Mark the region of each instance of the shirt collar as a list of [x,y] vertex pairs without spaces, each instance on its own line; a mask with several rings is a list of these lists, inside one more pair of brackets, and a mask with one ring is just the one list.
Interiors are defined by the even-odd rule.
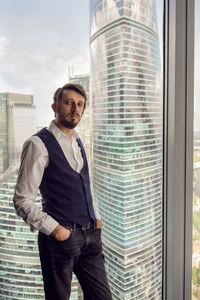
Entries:
[[[57,139],[67,138],[69,139],[69,137],[64,133],[55,125],[54,121],[52,121],[49,126],[48,129]],[[79,137],[79,136],[76,130],[74,128],[72,132],[71,140],[78,139]]]

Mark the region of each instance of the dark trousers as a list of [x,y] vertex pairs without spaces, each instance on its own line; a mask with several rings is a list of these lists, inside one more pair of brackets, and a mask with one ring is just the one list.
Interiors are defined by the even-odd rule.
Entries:
[[111,300],[112,298],[107,279],[104,264],[104,257],[102,252],[101,235],[101,230],[96,228],[89,228],[91,229],[83,230],[79,229],[72,231],[68,239],[64,241],[58,241],[52,236],[47,236],[41,233],[38,236],[38,243],[44,284],[45,300],[69,300],[71,289],[72,271],[75,273],[81,286],[85,300]]

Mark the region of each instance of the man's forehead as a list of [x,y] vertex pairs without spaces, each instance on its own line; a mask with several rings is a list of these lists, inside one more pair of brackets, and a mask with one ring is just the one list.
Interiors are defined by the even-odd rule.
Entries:
[[69,90],[65,89],[64,91],[63,89],[63,96],[68,99],[74,99],[78,101],[83,101],[84,103],[85,99],[84,96],[83,96],[75,91],[71,90]]

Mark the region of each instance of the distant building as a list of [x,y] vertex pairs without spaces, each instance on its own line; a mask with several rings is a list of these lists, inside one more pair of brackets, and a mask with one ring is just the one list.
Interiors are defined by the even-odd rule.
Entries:
[[91,146],[92,126],[92,112],[90,102],[89,86],[90,82],[90,77],[88,74],[84,75],[75,75],[71,73],[69,75],[69,82],[74,83],[76,83],[82,85],[86,92],[87,96],[86,108],[84,112],[83,116],[80,122],[77,126],[76,128],[84,145],[84,148],[86,152],[88,161],[89,168],[91,168]]
[[12,93],[0,93],[0,149],[2,149],[2,156],[0,155],[1,162],[0,163],[0,169],[2,167],[2,171],[5,172],[11,164],[15,164],[19,162],[19,159],[21,154],[22,146],[25,140],[34,133],[36,132],[36,109],[33,103],[33,96],[29,95]]
[[[0,186],[0,265],[0,299],[19,299],[17,300],[26,299],[44,299],[43,287],[37,243],[37,233],[32,233],[29,228],[21,218],[17,217],[13,204],[13,198],[15,182],[17,177],[16,174],[18,172],[14,172],[6,175]],[[40,207],[40,198],[36,198],[36,202]]]
[[[0,299],[20,300],[35,299],[44,299],[43,283],[40,262],[38,251],[37,240],[38,232],[31,232],[29,228],[21,218],[17,216],[13,204],[14,187],[17,177],[17,169],[16,171],[4,173],[4,177],[0,183]],[[81,291],[78,290],[80,289],[74,275],[72,281],[71,295],[70,300],[80,300]],[[41,208],[41,196],[39,193],[35,203]]]
[[73,68],[69,68],[69,75],[68,73],[69,78],[69,82],[72,83],[76,83],[82,85],[87,95],[87,106],[89,106],[89,93],[90,79],[90,75],[88,74],[84,74],[78,75],[74,74]]
[[1,140],[0,143],[0,177],[3,172],[3,144]]

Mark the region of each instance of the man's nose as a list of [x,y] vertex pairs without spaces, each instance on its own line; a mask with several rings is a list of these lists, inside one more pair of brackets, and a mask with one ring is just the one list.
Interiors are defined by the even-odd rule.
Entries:
[[71,106],[72,111],[76,111],[77,107],[77,104],[76,103],[72,103],[72,108]]

